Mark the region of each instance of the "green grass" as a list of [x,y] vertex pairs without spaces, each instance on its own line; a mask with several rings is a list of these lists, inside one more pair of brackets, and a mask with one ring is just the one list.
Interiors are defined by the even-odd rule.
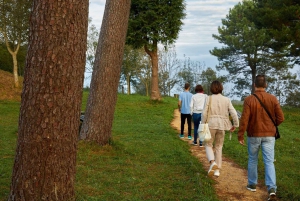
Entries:
[[10,102],[0,101],[0,200],[4,200],[6,194],[7,196],[10,188],[12,170],[14,158],[16,145],[16,140],[18,128],[18,120],[20,104],[19,102]]
[[[202,169],[202,165],[189,151],[189,145],[178,138],[178,133],[169,126],[173,116],[173,112],[177,105],[177,99],[169,97],[160,102],[150,101],[148,97],[133,95],[118,95],[113,127],[111,144],[100,147],[93,143],[79,141],[78,148],[76,183],[76,200],[81,201],[116,200],[128,200],[132,201],[149,200],[218,200],[212,187],[213,181],[206,177],[207,171]],[[276,168],[278,190],[277,194],[283,201],[300,200],[300,179],[299,175],[300,159],[300,137],[299,133],[300,123],[300,108],[295,108],[284,108],[285,122],[279,127],[282,138],[276,141]],[[20,102],[5,102],[1,101],[0,107],[0,200],[6,200],[9,193],[16,141]],[[224,155],[232,159],[242,167],[247,169],[247,148],[240,145],[234,133],[231,141],[226,135],[223,151]],[[259,172],[260,183],[264,186],[264,168],[260,155]],[[88,92],[84,92],[82,110],[84,111]],[[236,106],[236,109],[242,111],[242,106]]]
[[[280,139],[276,140],[275,151],[275,163],[277,182],[278,190],[276,195],[282,199],[280,200],[289,201],[300,200],[300,177],[299,173],[300,161],[300,137],[299,133],[300,123],[300,108],[283,108],[284,113],[285,117],[285,121],[279,126],[279,130],[281,135]],[[248,157],[247,150],[247,146],[242,146],[238,143],[237,136],[237,130],[233,135],[231,142],[228,136],[226,137],[223,149],[223,154],[231,158],[236,162],[243,168],[247,169],[247,163]],[[264,164],[263,164],[261,152],[260,153],[259,163],[258,166],[259,182],[264,185]],[[242,111],[242,107],[238,105],[237,110]],[[247,138],[245,134],[245,141]]]
[[[202,164],[190,153],[188,144],[178,138],[178,132],[171,128],[170,123],[173,118],[173,112],[177,105],[177,99],[173,98],[164,98],[161,102],[154,101],[150,101],[148,97],[133,95],[119,95],[116,108],[113,127],[113,136],[111,144],[101,147],[89,142],[79,141],[78,147],[76,184],[75,188],[76,192],[76,200],[80,201],[107,200],[190,200],[209,201],[218,200],[212,187],[213,181],[207,177],[207,172],[202,168]],[[11,115],[11,120],[6,122],[10,128],[5,135],[1,135],[0,140],[5,142],[6,151],[0,150],[0,154],[1,160],[7,158],[6,165],[0,164],[1,175],[0,180],[0,200],[6,200],[9,190],[16,139],[18,112],[19,103],[1,103],[0,118],[7,118],[7,115]],[[87,95],[85,91],[83,101],[85,104]],[[5,129],[1,123],[0,134]],[[8,110],[5,115],[2,111]],[[85,106],[81,108],[84,110]]]

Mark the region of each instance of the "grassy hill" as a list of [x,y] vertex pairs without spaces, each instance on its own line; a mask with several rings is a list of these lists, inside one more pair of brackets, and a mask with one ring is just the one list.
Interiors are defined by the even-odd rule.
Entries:
[[[21,92],[22,88],[15,88],[14,85],[14,81],[13,74],[9,72],[1,70],[0,71],[0,100],[5,100],[20,101],[21,99]],[[23,79],[21,78],[19,79],[20,83],[21,83]]]
[[[212,186],[214,182],[207,177],[207,173],[200,162],[190,154],[188,143],[178,139],[178,133],[169,126],[173,116],[173,112],[177,105],[177,99],[169,97],[160,102],[151,102],[148,97],[136,95],[123,95],[119,94],[114,119],[112,141],[108,146],[100,147],[90,142],[80,141],[78,147],[76,181],[76,201],[113,200],[190,200],[213,201],[218,199]],[[286,201],[300,200],[300,179],[299,175],[300,157],[300,139],[299,134],[300,120],[300,108],[284,108],[285,122],[279,127],[282,138],[276,141],[275,163],[276,167],[278,190],[277,194],[280,199]],[[20,99],[21,90],[13,89],[13,75],[0,70],[0,200],[6,200],[9,193],[16,143],[20,101],[8,101]],[[232,140],[226,140],[223,149],[225,155],[246,169],[247,165],[247,148],[241,146],[237,141],[235,132]],[[259,182],[264,186],[264,168],[260,153],[259,171]],[[85,105],[88,93],[84,92],[82,110],[85,110]],[[235,105],[236,109],[242,112],[242,106]]]

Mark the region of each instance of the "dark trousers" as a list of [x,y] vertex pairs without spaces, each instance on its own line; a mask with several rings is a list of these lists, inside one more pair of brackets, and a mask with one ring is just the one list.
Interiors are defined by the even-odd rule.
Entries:
[[181,112],[181,134],[185,133],[184,132],[184,127],[185,121],[187,118],[188,128],[188,136],[191,136],[191,115],[189,114],[182,114]]

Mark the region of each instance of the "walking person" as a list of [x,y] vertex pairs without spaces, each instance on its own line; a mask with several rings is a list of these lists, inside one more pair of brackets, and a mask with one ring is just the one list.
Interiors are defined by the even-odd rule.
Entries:
[[[238,118],[237,113],[232,104],[230,99],[222,95],[223,85],[218,81],[212,81],[210,88],[212,95],[207,98],[205,106],[203,113],[203,122],[207,121],[211,135],[211,139],[205,142],[206,156],[210,164],[210,167],[208,171],[208,176],[220,176],[220,170],[222,166],[222,151],[225,135],[225,130],[229,130],[232,132],[239,126],[239,122]],[[229,113],[231,115],[233,122],[233,126],[229,118]]]
[[181,129],[180,138],[184,138],[184,125],[186,120],[187,120],[188,128],[188,139],[190,140],[192,139],[191,134],[191,122],[190,105],[191,99],[193,95],[193,94],[189,92],[190,88],[190,84],[189,83],[185,83],[184,89],[186,90],[179,95],[178,107],[181,114]]
[[[273,120],[278,127],[284,120],[284,115],[276,97],[266,92],[265,90],[267,86],[265,75],[257,75],[255,79],[255,94],[262,102],[266,109],[262,105],[254,95],[251,95],[245,98],[244,102],[242,115],[240,121],[240,127],[238,133],[238,140],[241,145],[244,145],[244,134],[247,130],[248,159],[248,180],[247,189],[251,191],[255,192],[258,178],[257,168],[258,162],[258,155],[260,147],[261,147],[265,171],[265,183],[267,187],[269,195],[269,200],[275,200],[277,187],[276,184],[276,175],[274,163],[274,156],[275,138],[276,128],[273,122]],[[265,110],[267,109],[273,119],[272,121]]]
[[[191,114],[193,119],[194,125],[194,137],[193,144],[197,146],[198,130],[201,119],[202,112],[204,108],[205,101],[207,97],[206,93],[205,95],[204,92],[203,87],[200,85],[196,85],[195,90],[196,94],[193,95],[191,99],[190,106]],[[203,142],[199,140],[199,146],[202,147],[203,147]]]

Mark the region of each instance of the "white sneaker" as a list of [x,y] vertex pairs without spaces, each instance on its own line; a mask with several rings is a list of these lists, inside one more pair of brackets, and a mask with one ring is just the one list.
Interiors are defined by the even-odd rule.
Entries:
[[214,161],[210,166],[208,173],[209,176],[212,176],[214,174],[214,170],[218,169],[218,167],[216,163]]
[[219,177],[220,176],[220,172],[219,169],[216,169],[214,172],[214,176]]

